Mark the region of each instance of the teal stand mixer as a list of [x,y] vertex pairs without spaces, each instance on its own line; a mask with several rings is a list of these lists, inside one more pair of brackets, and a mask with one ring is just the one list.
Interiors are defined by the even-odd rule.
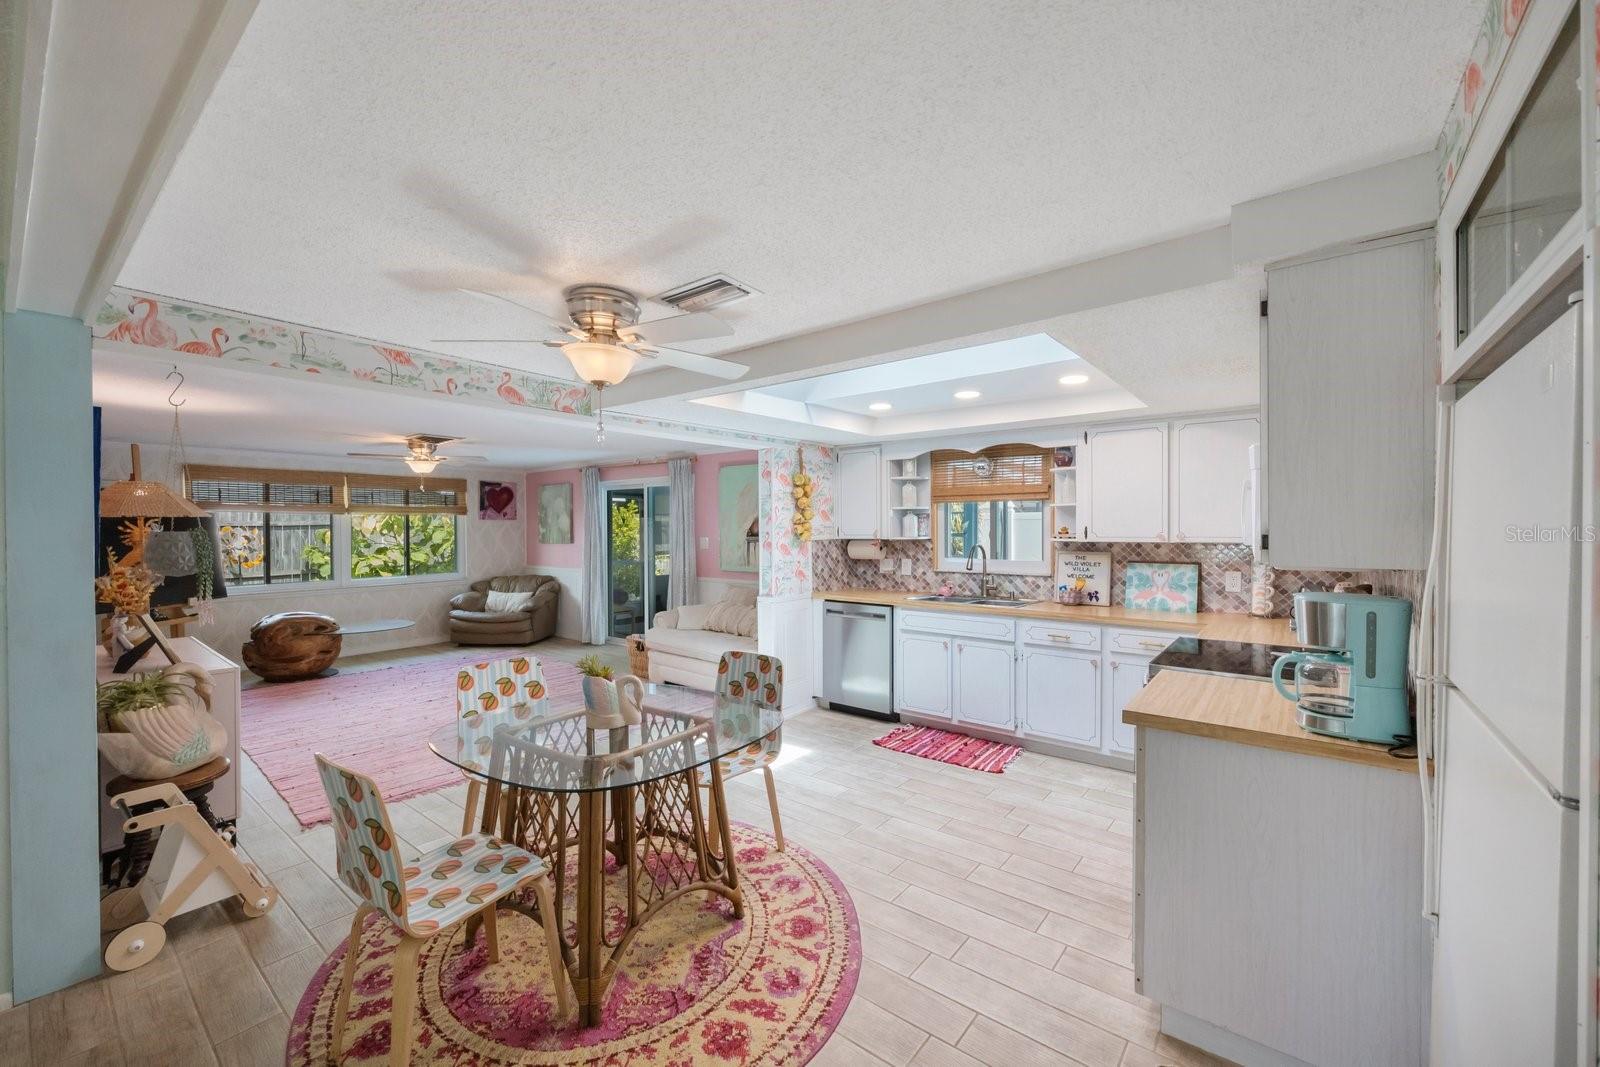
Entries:
[[[1313,648],[1281,655],[1273,665],[1272,681],[1280,695],[1296,704],[1298,725],[1311,732],[1350,739],[1390,744],[1412,734],[1407,664],[1412,606],[1406,599],[1366,594],[1304,591],[1294,595],[1294,614],[1298,638]],[[1284,668],[1292,667],[1292,690],[1284,679]]]

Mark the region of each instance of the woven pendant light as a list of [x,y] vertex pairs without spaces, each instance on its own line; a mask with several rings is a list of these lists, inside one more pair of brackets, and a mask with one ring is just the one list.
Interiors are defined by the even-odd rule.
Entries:
[[138,446],[134,444],[134,473],[130,480],[113,483],[102,489],[100,497],[101,516],[109,518],[204,518],[208,513],[193,503],[178,496],[160,482],[141,480],[138,459]]

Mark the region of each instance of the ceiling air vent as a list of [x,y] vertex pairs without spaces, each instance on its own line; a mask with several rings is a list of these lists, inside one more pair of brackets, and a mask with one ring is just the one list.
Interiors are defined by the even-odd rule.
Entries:
[[679,287],[658,295],[655,299],[686,313],[703,312],[751,296],[755,290],[724,275],[714,275]]

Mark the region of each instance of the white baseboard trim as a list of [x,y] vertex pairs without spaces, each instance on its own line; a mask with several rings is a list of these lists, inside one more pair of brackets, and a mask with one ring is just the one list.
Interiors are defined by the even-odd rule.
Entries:
[[1308,1063],[1166,1005],[1162,1005],[1160,1031],[1169,1036],[1226,1059],[1237,1062],[1243,1067],[1313,1067]]
[[0,993],[0,1014],[10,1009],[14,1006],[12,993],[7,992],[5,993]]

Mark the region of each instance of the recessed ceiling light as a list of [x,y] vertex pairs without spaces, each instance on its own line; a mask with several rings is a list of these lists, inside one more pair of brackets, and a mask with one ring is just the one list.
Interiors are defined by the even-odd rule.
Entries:
[[887,411],[892,409],[892,404],[887,402],[873,402],[868,405],[869,411]]
[[954,398],[958,400],[971,400],[978,399],[981,395],[980,391],[967,389],[969,390],[961,390],[954,393]]
[[1069,374],[1063,376],[1058,379],[1059,384],[1065,386],[1072,386],[1084,384],[1089,381],[1089,376],[1084,374]]

